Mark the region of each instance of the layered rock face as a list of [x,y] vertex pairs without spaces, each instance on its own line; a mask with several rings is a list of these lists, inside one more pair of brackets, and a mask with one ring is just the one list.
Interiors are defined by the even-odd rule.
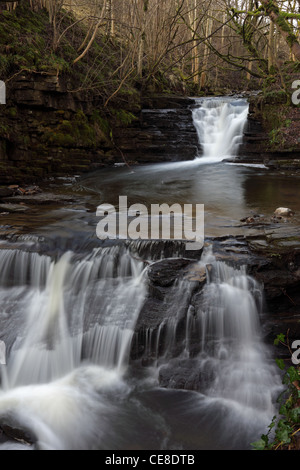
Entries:
[[119,148],[129,160],[138,163],[152,163],[170,161],[174,161],[193,160],[196,156],[199,149],[198,137],[193,122],[191,107],[195,101],[189,98],[171,97],[162,97],[142,101],[142,110],[138,119],[125,129],[123,128],[118,128],[114,130],[114,137]]
[[[138,164],[193,160],[202,150],[193,121],[192,112],[195,101],[191,98],[172,96],[158,96],[141,99],[141,111],[135,111],[135,118],[129,123],[114,122],[110,138],[107,132],[109,125],[99,113],[102,103],[96,102],[94,97],[68,91],[67,79],[62,76],[23,72],[7,84],[7,105],[0,105],[0,184],[37,183],[40,179],[51,176],[62,176],[78,174],[117,163]],[[300,167],[300,150],[295,146],[290,149],[286,148],[279,151],[270,149],[270,136],[265,124],[256,99],[249,99],[250,103],[248,120],[244,132],[243,142],[234,161],[264,164],[270,168],[293,169]],[[300,119],[298,110],[294,109],[291,124],[291,132]]]
[[146,100],[142,104],[142,110],[130,124],[114,123],[112,131],[112,141],[102,129],[109,124],[104,122],[98,111],[102,104],[95,101],[95,97],[89,97],[80,93],[72,93],[67,91],[67,83],[64,77],[51,75],[23,73],[18,75],[7,87],[7,104],[0,108],[1,117],[0,138],[0,184],[11,184],[37,181],[48,176],[63,176],[90,171],[101,167],[125,162],[131,164],[195,159],[198,149],[198,139],[193,123],[190,106],[194,103],[192,99],[173,97],[162,97]]
[[68,174],[81,173],[103,165],[103,161],[110,161],[112,145],[105,136],[97,119],[93,114],[98,104],[89,101],[87,97],[77,93],[69,93],[64,78],[50,75],[24,73],[19,75],[7,85],[7,104],[0,107],[1,118],[0,135],[0,180],[1,184],[32,182],[48,176],[62,176]]
[[[156,363],[167,352],[174,358],[182,356],[187,341],[186,332],[190,325],[197,320],[203,306],[203,291],[214,265],[207,264],[205,268],[199,264],[200,253],[193,258],[169,258],[156,262],[147,269],[148,285],[148,296],[141,311],[136,327],[135,339],[131,355],[132,359],[144,365]],[[266,342],[272,345],[277,334],[287,334],[290,342],[299,339],[300,265],[299,236],[295,236],[292,243],[289,237],[282,236],[272,244],[261,239],[240,237],[233,238],[229,237],[216,238],[210,241],[216,260],[236,269],[246,266],[246,273],[263,288],[263,298],[258,300],[259,303],[261,330]],[[183,369],[179,367],[176,388],[194,388],[193,384],[186,383],[194,377],[190,368],[183,373]],[[190,357],[195,357],[201,350],[201,330],[188,337]],[[290,360],[289,351],[280,345],[275,353]],[[161,378],[161,386],[169,380],[164,374]],[[193,366],[189,363],[189,368]]]
[[[239,150],[239,154],[236,160],[245,163],[256,163],[263,164],[269,168],[285,170],[296,170],[300,168],[300,145],[298,137],[300,122],[300,108],[291,106],[285,108],[286,119],[282,118],[282,123],[278,124],[279,113],[277,117],[277,110],[284,104],[271,99],[254,97],[249,100],[249,112],[247,124],[245,127],[243,142]],[[274,120],[274,127],[271,125]]]

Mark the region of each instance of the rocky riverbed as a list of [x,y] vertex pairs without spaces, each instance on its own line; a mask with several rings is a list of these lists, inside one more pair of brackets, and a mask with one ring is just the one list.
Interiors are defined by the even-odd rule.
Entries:
[[[211,246],[216,259],[236,268],[245,266],[246,272],[256,280],[263,288],[264,295],[262,313],[260,319],[265,340],[271,344],[279,333],[288,334],[289,342],[299,338],[300,334],[300,236],[299,231],[295,229],[284,235],[275,236],[223,237],[206,240],[206,246]],[[180,340],[184,335],[186,327],[188,313],[191,306],[196,312],[202,289],[206,282],[207,273],[205,269],[200,267],[198,261],[192,258],[184,258],[174,259],[159,260],[148,268],[149,287],[149,294],[138,321],[136,333],[138,337],[137,342],[138,347],[133,350],[133,358],[151,362],[156,358],[157,348],[163,348],[164,336],[161,330],[162,321],[168,313],[168,298],[174,297],[174,286],[180,281],[184,280],[186,284],[187,294],[186,304],[181,307],[180,315],[176,312],[178,324],[178,342],[175,347],[180,348]],[[152,330],[152,348],[145,350],[145,332]],[[198,337],[194,337],[195,343],[190,345],[195,354],[199,352],[201,345]],[[290,352],[280,346],[275,350],[278,355],[288,357]],[[157,344],[157,337],[158,333],[161,344]]]
[[[299,338],[300,332],[300,233],[298,225],[293,223],[294,212],[277,208],[272,217],[254,214],[240,220],[240,226],[244,232],[240,235],[207,238],[205,244],[211,246],[216,259],[234,267],[245,266],[247,273],[252,276],[264,287],[264,307],[261,319],[264,335],[267,341],[272,343],[278,333],[288,334],[291,341]],[[40,250],[47,249],[55,244],[55,229],[51,243],[51,231],[47,233],[47,229],[54,221],[65,228],[62,232],[64,236],[70,214],[80,214],[78,224],[88,216],[93,225],[96,220],[89,211],[88,199],[75,192],[68,192],[68,184],[57,181],[52,187],[18,186],[2,187],[0,206],[1,237],[3,241],[20,241],[32,236],[39,243],[35,246]],[[140,245],[136,257],[145,260],[145,266],[149,266],[147,271],[149,292],[146,303],[143,307],[136,329],[138,347],[133,349],[132,357],[150,361],[152,352],[148,358],[143,357],[145,345],[143,339],[147,330],[153,330],[153,338],[159,329],[168,306],[167,298],[173,295],[174,285],[181,280],[186,281],[189,291],[186,307],[181,313],[181,327],[184,332],[189,307],[196,302],[206,281],[207,272],[198,266],[202,252],[196,251],[185,252],[184,245],[171,242],[146,242]],[[99,241],[87,231],[85,236],[89,242],[88,246],[97,246]],[[281,348],[277,352],[284,355],[289,353]],[[78,246],[79,252],[83,245],[84,236]],[[63,241],[63,246],[67,246],[71,241]],[[57,236],[61,241],[61,232]],[[194,345],[195,351],[200,346]],[[82,232],[74,237],[82,236]],[[163,259],[159,258],[163,252]],[[83,225],[88,225],[86,220]]]

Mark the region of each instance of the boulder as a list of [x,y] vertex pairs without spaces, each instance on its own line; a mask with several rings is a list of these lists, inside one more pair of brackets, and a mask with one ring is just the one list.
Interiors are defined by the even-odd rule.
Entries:
[[288,208],[282,207],[280,207],[275,210],[274,215],[277,217],[290,217],[296,214],[295,213],[295,212]]
[[166,259],[153,263],[148,269],[148,277],[152,284],[162,287],[167,287],[173,285],[175,280],[179,277],[182,272],[182,270],[195,261],[183,258],[174,258],[172,259]]
[[9,441],[14,441],[30,446],[36,443],[37,439],[31,430],[28,429],[11,416],[3,416],[0,420],[0,431],[2,435],[1,440],[2,442]]
[[0,190],[0,198],[12,196],[14,192],[13,189],[4,186],[3,188],[1,185]]
[[28,210],[28,208],[27,206],[22,204],[17,204],[7,203],[5,204],[0,204],[0,210],[1,212],[10,213],[22,213]]

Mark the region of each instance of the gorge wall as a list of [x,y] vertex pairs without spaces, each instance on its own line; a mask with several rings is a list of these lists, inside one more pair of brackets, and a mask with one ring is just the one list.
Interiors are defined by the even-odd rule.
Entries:
[[241,145],[238,159],[242,162],[259,163],[265,164],[268,168],[286,170],[296,170],[300,169],[300,145],[298,137],[300,126],[300,108],[296,106],[287,105],[287,99],[286,95],[281,94],[265,96],[259,94],[249,97],[249,111],[248,122],[244,132],[243,144]]
[[[7,84],[7,105],[0,105],[0,184],[19,184],[30,182],[36,183],[43,178],[78,174],[118,163],[134,164],[155,163],[169,161],[192,160],[201,150],[193,122],[191,109],[195,101],[191,98],[168,95],[148,97],[140,97],[140,103],[135,104],[133,113],[129,97],[126,106],[130,119],[110,121],[103,111],[103,104],[96,96],[67,92],[67,77],[48,74],[23,72],[19,74]],[[279,134],[274,133],[274,143],[270,134],[270,116],[277,114],[278,105],[277,101],[262,101],[259,95],[248,97],[250,103],[248,120],[239,154],[234,160],[240,162],[261,163],[271,168],[292,169],[300,169],[300,155],[299,144],[295,136],[300,125],[300,109],[294,108],[289,119],[290,134],[285,141],[285,145],[275,144]]]
[[105,123],[97,111],[98,102],[92,101],[78,93],[68,93],[65,78],[47,74],[37,74],[23,73],[7,84],[7,104],[0,107],[0,183],[20,183],[38,180],[51,176],[58,176],[91,170],[100,166],[104,163],[110,162],[112,146],[104,131]]

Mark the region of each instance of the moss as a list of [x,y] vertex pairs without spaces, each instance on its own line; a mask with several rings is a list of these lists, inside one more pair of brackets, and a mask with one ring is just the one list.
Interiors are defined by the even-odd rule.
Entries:
[[[48,34],[49,28],[49,20],[47,10],[40,10],[37,12],[32,12],[26,2],[21,2],[16,9],[11,12],[5,11],[5,14],[0,15],[0,30],[1,44],[6,46],[6,50],[1,54],[0,67],[1,73],[5,72],[4,79],[8,75],[14,73],[21,67],[40,71],[47,70],[65,70],[69,67],[69,63],[61,56],[53,54],[49,40]],[[7,55],[8,56],[6,61],[2,58]]]
[[64,134],[66,133],[53,131],[46,134],[46,139],[48,144],[56,146],[63,147],[75,146],[76,144],[74,137],[69,134]]
[[9,133],[9,126],[3,122],[1,123],[0,124],[0,136],[3,137],[7,137]]
[[288,34],[287,35],[286,40],[290,47],[292,47],[295,42],[297,42],[297,36],[294,34],[292,29],[289,24],[286,20],[286,16],[281,12],[278,9],[278,17],[276,21],[276,23],[282,31],[283,31]]
[[112,114],[115,116],[117,123],[123,125],[127,126],[131,124],[134,120],[137,120],[137,117],[132,113],[124,109],[119,109],[121,110],[112,110]]
[[10,117],[15,118],[17,115],[17,108],[13,107],[9,107],[11,108],[8,108],[8,113]]
[[282,134],[282,130],[279,128],[275,129],[272,129],[269,134],[270,138],[269,144],[271,148],[277,147],[275,148],[281,147],[283,146],[285,142],[284,138]]
[[80,109],[79,111],[71,116],[69,120],[63,119],[55,126],[51,127],[49,126],[44,128],[44,134],[41,139],[43,144],[62,147],[80,147],[95,148],[106,139],[102,131],[97,127],[100,120],[100,117],[95,118],[95,115],[89,119]]
[[269,91],[266,91],[264,94],[264,99],[266,103],[282,104],[287,103],[288,99],[288,96],[285,90],[273,90]]
[[67,120],[63,120],[60,125],[61,132],[62,131],[66,133],[70,133],[70,135],[73,131],[73,127],[71,122]]
[[31,141],[30,137],[28,136],[30,135],[24,135],[23,137],[23,141],[24,145],[29,146]]
[[108,137],[110,135],[111,127],[109,122],[107,118],[103,117],[98,109],[95,109],[92,114],[91,118],[91,122],[95,125],[98,125],[100,130],[104,133],[104,135]]

